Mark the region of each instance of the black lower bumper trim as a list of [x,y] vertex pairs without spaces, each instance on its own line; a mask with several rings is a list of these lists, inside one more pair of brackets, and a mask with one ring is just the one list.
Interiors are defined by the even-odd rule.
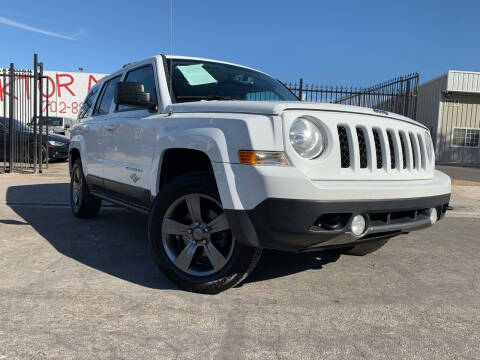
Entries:
[[50,147],[49,148],[49,158],[57,160],[58,159],[67,159],[68,157],[68,147],[67,150],[63,149],[58,149]]
[[[429,226],[425,221],[425,209],[436,208],[440,219],[446,209],[450,199],[450,194],[436,196],[407,199],[377,200],[347,201],[313,201],[270,198],[265,200],[253,209],[249,210],[225,210],[230,226],[235,237],[241,242],[251,246],[291,251],[303,251],[325,247],[350,246],[354,243],[376,240],[389,234],[393,236]],[[356,238],[348,234],[349,221],[344,222],[334,230],[311,231],[312,227],[319,229],[316,225],[321,216],[330,214],[346,214],[346,220],[357,214],[362,214],[371,219],[370,227],[383,230],[368,234],[363,238]],[[379,221],[385,215],[385,222]]]

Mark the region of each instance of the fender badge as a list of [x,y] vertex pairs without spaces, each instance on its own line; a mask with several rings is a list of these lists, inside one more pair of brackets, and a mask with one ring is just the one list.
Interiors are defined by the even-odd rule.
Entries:
[[134,174],[130,175],[130,177],[134,183],[138,182],[140,179],[141,178],[137,176],[136,173],[132,173]]

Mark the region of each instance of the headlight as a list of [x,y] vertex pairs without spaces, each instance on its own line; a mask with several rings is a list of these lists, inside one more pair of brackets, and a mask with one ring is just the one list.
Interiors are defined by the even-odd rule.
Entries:
[[433,144],[431,136],[429,132],[427,130],[425,133],[425,137],[427,152],[429,160],[432,161],[433,159],[434,152],[433,148]]
[[319,156],[323,151],[325,147],[325,138],[320,128],[313,122],[305,118],[299,118],[295,120],[290,129],[289,136],[291,144],[297,153],[301,156],[308,159],[312,159]]
[[64,144],[64,143],[52,140],[49,140],[48,143],[49,145],[54,146],[63,146]]

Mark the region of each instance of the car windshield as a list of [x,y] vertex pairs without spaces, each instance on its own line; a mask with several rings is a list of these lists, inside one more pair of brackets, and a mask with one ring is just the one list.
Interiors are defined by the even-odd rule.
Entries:
[[[27,132],[31,131],[26,125],[14,119],[15,127],[15,129],[16,131]],[[0,117],[0,124],[7,129],[9,129],[9,128],[10,122],[9,124],[9,119],[4,117]]]
[[279,81],[274,79],[269,76],[257,71],[238,66],[215,62],[185,59],[167,59],[167,73],[172,65],[172,82],[173,94],[176,102],[208,101],[209,100],[239,100],[262,101],[298,101],[298,98],[291,92]]
[[[63,118],[59,117],[49,117],[48,120],[48,126],[63,126]],[[47,124],[46,123],[44,118],[42,122],[43,125]],[[39,124],[39,118],[37,118],[36,121],[37,124]]]

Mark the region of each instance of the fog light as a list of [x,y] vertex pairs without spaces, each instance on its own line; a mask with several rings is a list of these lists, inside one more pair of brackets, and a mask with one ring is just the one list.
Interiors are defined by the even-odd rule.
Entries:
[[432,225],[436,223],[438,218],[438,216],[436,208],[432,208],[430,211],[430,221]]
[[360,235],[365,231],[366,223],[364,216],[360,215],[356,215],[352,220],[351,225],[351,231],[355,236],[359,236]]

